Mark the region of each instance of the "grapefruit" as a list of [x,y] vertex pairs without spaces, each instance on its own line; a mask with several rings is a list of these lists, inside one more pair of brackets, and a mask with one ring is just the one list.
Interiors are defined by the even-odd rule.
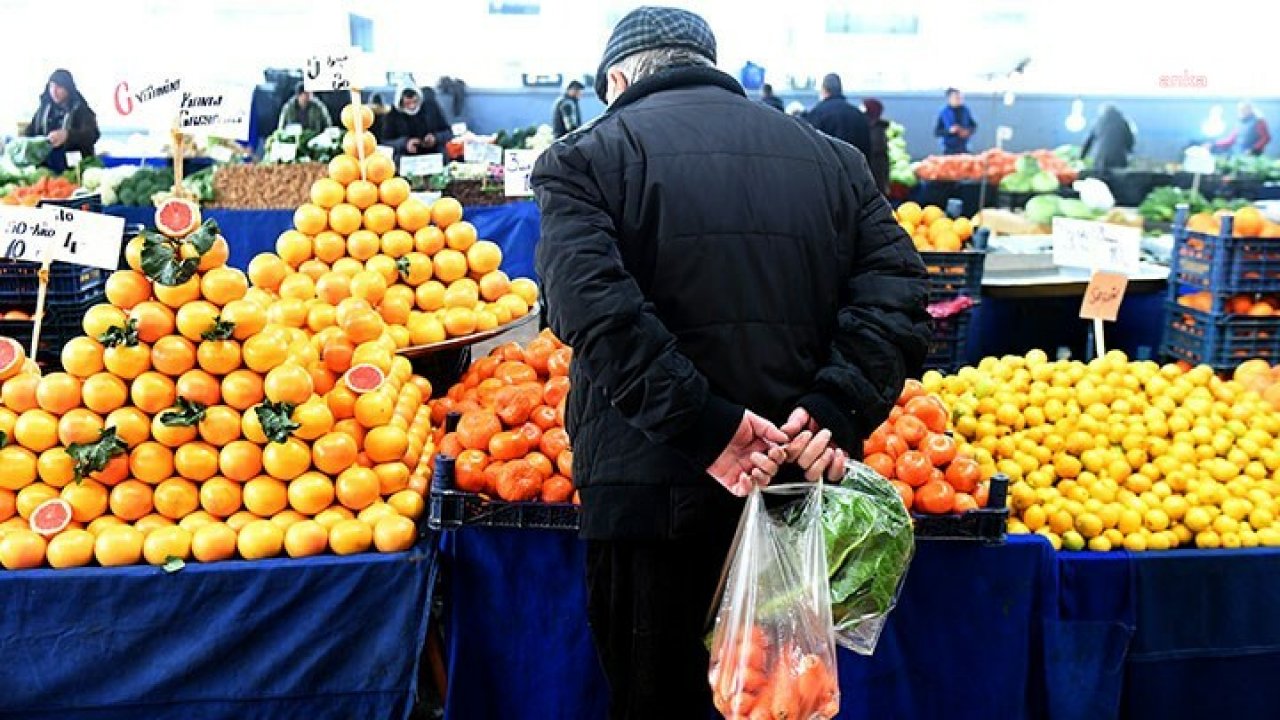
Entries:
[[194,231],[199,225],[201,221],[200,211],[198,206],[195,202],[180,198],[172,197],[159,204],[155,213],[155,221],[157,229],[165,235],[171,238],[182,238]]
[[23,347],[14,339],[6,337],[0,337],[0,382],[7,380],[20,372],[24,366],[26,357]]
[[72,520],[72,509],[70,504],[62,498],[53,498],[41,503],[32,513],[28,520],[31,530],[43,536],[55,535],[65,529]]
[[344,375],[344,381],[348,388],[358,394],[374,391],[381,387],[385,377],[382,371],[378,367],[366,363],[351,367]]

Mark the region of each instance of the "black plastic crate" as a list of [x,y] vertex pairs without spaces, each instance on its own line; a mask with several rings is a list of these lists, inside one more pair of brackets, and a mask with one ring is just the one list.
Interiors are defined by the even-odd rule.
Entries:
[[93,194],[85,195],[64,199],[43,199],[39,202],[41,206],[53,206],[98,213],[102,213],[104,208],[101,195],[97,193]]
[[988,507],[957,514],[941,515],[928,515],[912,513],[916,538],[920,540],[964,540],[995,544],[1002,543],[1005,538],[1009,512],[1006,502],[1009,478],[1001,473],[991,477]]
[[971,250],[956,252],[943,252],[927,251],[920,253],[929,273],[930,291],[930,302],[951,299],[960,295],[966,295],[976,302],[980,301],[986,253],[982,251]]
[[925,362],[925,370],[954,371],[964,364],[965,360],[970,325],[973,307],[946,318],[934,318],[933,329]]
[[[99,292],[86,302],[67,305],[47,305],[36,359],[44,369],[60,369],[60,357],[63,346],[70,340],[83,334],[83,317],[93,305],[106,301],[103,292]],[[34,320],[0,320],[0,335],[13,338],[29,351],[30,340],[34,325]],[[21,310],[30,313],[34,312],[34,302]]]
[[518,502],[514,503],[489,499],[476,494],[453,490],[441,490],[433,487],[429,495],[428,526],[434,530],[450,530],[465,526],[577,531],[580,523],[579,506],[569,503]]
[[1259,358],[1273,364],[1280,362],[1280,317],[1237,315],[1224,315],[1204,312],[1171,302],[1166,302],[1166,323],[1163,350],[1166,356],[1195,365],[1204,364],[1219,370],[1230,370],[1245,360]]
[[[48,289],[46,299],[47,306],[78,304],[103,294],[108,273],[101,269],[54,261],[50,266]],[[0,306],[29,304],[33,308],[38,295],[40,263],[19,261],[0,261]]]

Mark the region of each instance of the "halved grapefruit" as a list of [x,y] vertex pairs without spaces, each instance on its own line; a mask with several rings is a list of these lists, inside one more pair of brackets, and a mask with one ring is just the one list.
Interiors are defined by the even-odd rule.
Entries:
[[41,535],[48,536],[56,535],[68,526],[72,518],[72,507],[67,501],[61,498],[53,498],[38,505],[29,518],[29,523],[31,530]]
[[0,383],[18,374],[24,367],[26,356],[22,345],[12,338],[0,337]]
[[155,213],[155,221],[157,229],[163,234],[171,238],[182,238],[194,231],[201,224],[201,216],[199,206],[193,201],[176,197],[170,197],[159,203]]
[[381,386],[385,379],[383,372],[376,366],[367,363],[353,366],[344,374],[344,381],[350,390],[358,394],[369,392],[376,390]]

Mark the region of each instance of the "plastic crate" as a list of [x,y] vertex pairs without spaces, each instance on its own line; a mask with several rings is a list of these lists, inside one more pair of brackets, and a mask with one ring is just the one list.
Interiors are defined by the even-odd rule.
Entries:
[[434,530],[448,530],[469,526],[574,531],[579,530],[580,514],[578,505],[567,503],[518,502],[513,503],[489,499],[476,494],[453,490],[442,490],[433,487],[429,497],[428,526]]
[[[72,339],[83,334],[83,318],[90,307],[106,299],[100,291],[97,295],[82,303],[67,305],[46,307],[45,319],[42,327],[38,351],[35,359],[46,369],[60,369],[60,357],[63,346]],[[34,320],[0,320],[0,336],[10,337],[16,340],[28,351],[34,324]],[[34,311],[34,304],[22,309],[29,312]]]
[[[48,290],[46,297],[46,308],[53,309],[60,305],[79,304],[98,296],[104,291],[107,272],[101,269],[54,261],[50,266]],[[27,305],[34,307],[39,288],[39,263],[15,261],[0,261],[0,305]]]
[[1230,370],[1246,359],[1259,358],[1273,364],[1280,362],[1280,317],[1237,315],[1222,315],[1200,311],[1167,301],[1165,335],[1163,350],[1166,356],[1195,365],[1204,364],[1219,370]]
[[926,370],[954,371],[965,363],[968,335],[973,309],[969,308],[956,315],[935,320],[925,364]]
[[1001,473],[991,478],[988,507],[959,514],[933,515],[912,514],[916,538],[920,540],[966,540],[994,544],[1004,542],[1009,512],[1006,503],[1009,478]]
[[1172,229],[1173,245],[1170,262],[1169,297],[1171,301],[1189,291],[1208,291],[1213,297],[1212,312],[1222,314],[1227,297],[1234,294],[1272,293],[1280,292],[1280,245],[1273,239],[1245,237],[1234,237],[1233,218],[1229,215],[1223,216],[1219,234],[1190,231],[1186,227],[1188,211],[1185,205],[1178,209]]
[[98,213],[103,212],[104,206],[101,195],[97,193],[93,194],[63,199],[43,199],[39,202],[41,206],[53,206]]
[[986,252],[972,250],[958,252],[922,252],[921,257],[929,272],[930,290],[930,302],[949,299],[965,294],[976,302],[980,300]]

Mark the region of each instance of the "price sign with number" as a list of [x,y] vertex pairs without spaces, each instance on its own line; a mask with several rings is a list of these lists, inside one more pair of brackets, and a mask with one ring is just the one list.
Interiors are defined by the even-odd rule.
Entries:
[[530,182],[532,170],[540,152],[535,150],[507,150],[505,154],[504,169],[504,185],[505,195],[509,197],[528,197],[533,195]]
[[1053,251],[1054,263],[1060,266],[1096,270],[1106,270],[1131,275],[1139,272],[1140,260],[1141,230],[1137,228],[1060,217],[1053,220]]
[[303,79],[304,89],[309,92],[339,91],[351,89],[352,79],[349,65],[351,58],[351,52],[343,51],[338,53],[325,53],[313,55],[307,58],[303,65]]
[[423,177],[440,174],[444,171],[443,156],[438,153],[414,156],[403,156],[400,160],[400,172],[402,176],[412,176]]
[[1094,272],[1084,295],[1079,317],[1086,319],[1115,322],[1127,287],[1127,277],[1123,274],[1107,272]]
[[8,259],[42,262],[47,252],[52,252],[55,260],[111,270],[117,269],[125,219],[89,212],[57,207],[1,207],[0,212],[0,255]]

